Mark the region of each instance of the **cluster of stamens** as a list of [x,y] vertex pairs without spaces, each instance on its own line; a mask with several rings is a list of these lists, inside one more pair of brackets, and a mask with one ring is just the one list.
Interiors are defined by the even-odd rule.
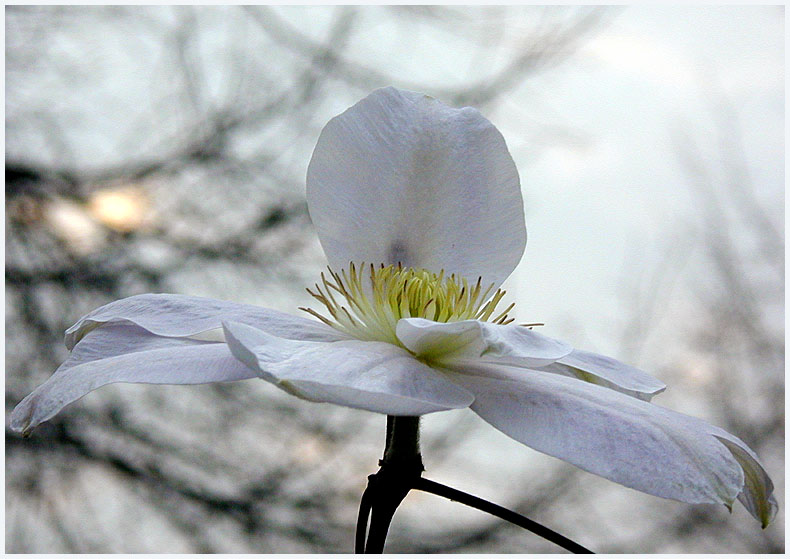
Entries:
[[498,288],[492,295],[493,283],[483,290],[480,277],[474,285],[454,275],[446,276],[443,270],[438,274],[426,270],[382,265],[378,268],[373,265],[357,267],[351,262],[348,271],[334,272],[329,268],[329,278],[321,274],[321,285],[315,284],[315,290],[306,290],[326,307],[331,317],[326,317],[310,308],[300,308],[330,326],[361,340],[382,341],[399,344],[395,333],[396,325],[401,318],[417,317],[439,322],[449,322],[473,319],[507,325],[514,320],[507,315],[514,305],[510,305],[502,312],[491,318],[506,292]]

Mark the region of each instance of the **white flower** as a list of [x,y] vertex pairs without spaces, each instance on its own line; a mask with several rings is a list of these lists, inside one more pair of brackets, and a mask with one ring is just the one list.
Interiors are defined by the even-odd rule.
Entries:
[[666,386],[646,373],[607,357],[581,351],[515,323],[497,306],[505,293],[497,289],[521,258],[527,240],[518,173],[499,131],[473,108],[453,109],[425,95],[388,88],[378,90],[329,122],[318,140],[307,174],[307,205],[332,269],[311,292],[327,308],[305,309],[323,322],[247,305],[181,295],[147,294],[116,301],[87,314],[66,332],[66,345],[73,352],[50,379],[21,402],[12,413],[11,429],[27,433],[91,390],[113,382],[196,384],[259,377],[301,398],[395,415],[420,415],[443,410],[469,407],[491,425],[526,445],[618,483],[653,495],[693,503],[720,503],[730,507],[737,497],[765,527],[777,512],[772,483],[753,452],[738,438],[704,422],[649,403]]

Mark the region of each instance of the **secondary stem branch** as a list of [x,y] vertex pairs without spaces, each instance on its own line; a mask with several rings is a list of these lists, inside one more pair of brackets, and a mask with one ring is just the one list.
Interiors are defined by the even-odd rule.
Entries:
[[427,479],[420,478],[413,488],[447,498],[488,513],[528,530],[561,547],[573,553],[594,553],[588,549],[538,523],[510,510],[480,498]]
[[592,553],[591,551],[563,536],[519,514],[485,500],[421,477],[424,469],[419,448],[419,417],[387,416],[386,446],[383,457],[379,462],[380,468],[378,472],[369,476],[369,481],[361,499],[355,539],[355,553],[382,553],[391,521],[399,505],[413,488],[450,499],[491,514],[530,531],[573,553]]

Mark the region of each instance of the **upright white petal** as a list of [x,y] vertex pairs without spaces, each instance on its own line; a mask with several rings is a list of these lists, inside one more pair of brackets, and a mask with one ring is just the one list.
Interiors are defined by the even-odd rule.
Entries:
[[109,324],[91,331],[77,345],[70,356],[45,383],[40,386],[18,404],[12,413],[10,426],[12,430],[28,433],[39,424],[51,418],[63,408],[93,390],[110,383],[193,384],[240,380],[255,377],[254,373],[233,357],[226,344],[156,336],[139,327],[127,324]]
[[702,421],[605,388],[575,379],[545,372],[528,371],[519,382],[474,376],[457,375],[452,378],[476,396],[472,409],[486,421],[509,436],[537,450],[569,462],[583,469],[629,487],[654,495],[690,503],[718,503],[730,506],[744,487],[744,472],[736,456],[716,437],[711,434],[711,426]]
[[553,363],[540,367],[540,370],[572,377],[610,388],[643,400],[649,401],[652,397],[666,389],[666,385],[657,379],[645,372],[609,357],[590,352],[575,349],[569,355],[565,356]]
[[332,120],[322,130],[307,172],[307,197],[310,214],[330,264],[337,269],[348,268],[349,263],[395,264],[451,273],[473,280],[482,275],[484,284],[500,285],[519,262],[527,239],[518,173],[500,132],[474,108],[453,109],[426,95],[388,87],[376,91]]
[[454,369],[465,363],[495,363],[511,365],[519,367],[537,367],[549,364],[569,354],[572,350],[571,346],[558,340],[544,336],[525,327],[512,324],[505,325],[469,320],[446,323],[441,323],[419,318],[400,319],[395,329],[398,338],[405,347],[417,355],[441,363],[449,368]]
[[109,303],[85,315],[66,331],[65,345],[70,349],[89,331],[101,323],[114,322],[131,322],[159,336],[186,337],[221,327],[221,321],[228,320],[249,324],[278,336],[291,339],[332,341],[348,337],[320,322],[261,307],[207,298],[173,294],[144,294],[126,298]]
[[396,346],[382,342],[342,341],[328,343],[322,342],[300,342],[276,337],[242,324],[225,323],[226,338],[233,354],[241,361],[259,371],[262,378],[295,395],[313,401],[326,402],[393,415],[419,415],[443,410],[468,407],[474,398],[469,392],[448,380],[440,373],[413,358],[408,352]]

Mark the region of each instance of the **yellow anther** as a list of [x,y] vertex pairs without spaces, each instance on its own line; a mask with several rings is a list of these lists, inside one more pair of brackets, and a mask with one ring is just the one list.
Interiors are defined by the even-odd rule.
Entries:
[[[331,326],[360,340],[383,341],[400,345],[395,333],[397,323],[401,318],[418,317],[441,322],[452,322],[470,319],[489,320],[506,292],[497,289],[489,301],[488,296],[494,288],[493,284],[483,290],[480,277],[472,287],[464,278],[458,278],[453,274],[446,276],[443,269],[438,274],[422,269],[404,268],[400,266],[356,266],[351,262],[348,269],[337,273],[329,269],[329,276],[321,274],[322,287],[316,284],[315,291],[307,289],[308,293],[326,307],[331,319],[309,308],[300,308]],[[512,303],[506,310],[498,314],[491,322],[507,325],[514,320],[506,315],[514,307]],[[338,301],[346,300],[348,305],[342,306]]]

